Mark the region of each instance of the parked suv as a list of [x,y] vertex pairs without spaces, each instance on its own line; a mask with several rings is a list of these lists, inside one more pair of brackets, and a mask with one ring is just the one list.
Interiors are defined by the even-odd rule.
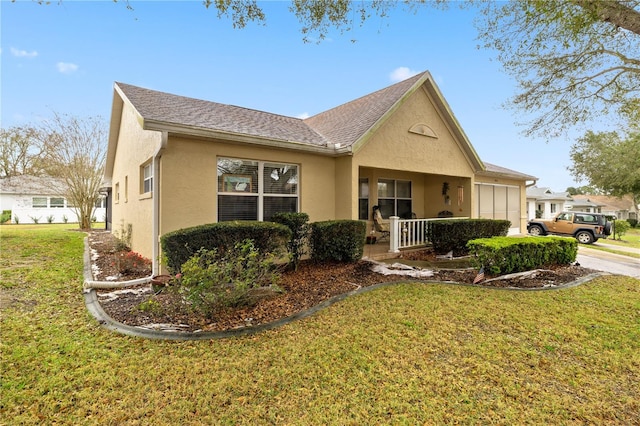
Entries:
[[548,220],[536,219],[528,222],[527,227],[529,234],[534,235],[544,235],[551,234],[569,236],[575,237],[580,243],[589,244],[595,242],[600,238],[605,238],[611,234],[611,222],[607,221],[605,215],[597,213],[579,212],[564,212],[559,214],[555,218]]

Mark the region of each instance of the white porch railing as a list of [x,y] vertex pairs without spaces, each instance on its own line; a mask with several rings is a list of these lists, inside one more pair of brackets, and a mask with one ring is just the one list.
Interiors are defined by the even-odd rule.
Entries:
[[390,247],[389,252],[398,253],[400,249],[423,246],[430,242],[428,239],[428,234],[429,222],[457,219],[468,219],[468,217],[428,218],[430,219],[401,219],[396,216],[390,216]]

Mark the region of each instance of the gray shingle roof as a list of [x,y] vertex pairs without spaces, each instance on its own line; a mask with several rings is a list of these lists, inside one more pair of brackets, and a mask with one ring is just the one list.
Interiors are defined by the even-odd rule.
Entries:
[[484,162],[485,168],[485,173],[503,175],[521,179],[528,180],[537,180],[538,178],[530,175],[515,171],[510,169],[495,165],[490,163]]
[[250,109],[180,96],[142,88],[122,83],[115,83],[142,117],[146,120],[213,131],[254,136],[283,141],[288,141],[321,146],[327,145],[327,141],[323,137],[308,126],[300,119]]
[[357,141],[383,117],[407,92],[419,80],[427,73],[425,72],[352,101],[305,119],[305,123],[327,138],[331,143],[346,146],[351,146]]
[[61,180],[47,176],[17,175],[19,176],[0,178],[0,193],[11,194],[39,195],[54,194],[60,193],[64,188],[64,184]]

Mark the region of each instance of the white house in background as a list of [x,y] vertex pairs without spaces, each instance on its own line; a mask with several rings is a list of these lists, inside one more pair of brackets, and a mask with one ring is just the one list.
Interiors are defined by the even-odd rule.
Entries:
[[633,199],[630,195],[622,197],[617,197],[602,195],[573,195],[573,199],[570,203],[575,210],[604,213],[604,214],[614,216],[618,219],[624,220],[631,219],[638,219],[638,206],[634,205]]
[[[11,223],[74,223],[78,222],[76,211],[67,199],[61,195],[62,182],[52,178],[23,175],[0,179],[0,210],[5,211],[11,211]],[[100,197],[93,215],[99,221],[104,221],[106,213],[106,201]]]
[[526,188],[527,206],[527,214],[528,220],[535,219],[536,217],[536,212],[538,212],[538,218],[549,219],[553,217],[558,213],[568,209],[569,208],[567,203],[571,200],[571,196],[566,192],[555,192],[547,187],[539,188],[535,186]]

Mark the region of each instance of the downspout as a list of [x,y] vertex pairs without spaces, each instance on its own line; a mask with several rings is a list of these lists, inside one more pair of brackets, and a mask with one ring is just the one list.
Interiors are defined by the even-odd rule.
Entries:
[[160,252],[159,248],[160,218],[160,193],[159,189],[160,185],[160,160],[164,151],[168,144],[168,132],[164,131],[161,134],[161,143],[153,157],[153,198],[152,239],[153,237],[152,253],[153,257],[152,262],[152,274],[157,276],[160,272]]
[[160,145],[153,156],[152,162],[153,172],[153,183],[152,234],[152,253],[153,257],[152,264],[152,274],[146,277],[133,280],[120,282],[108,281],[94,281],[92,272],[90,266],[91,261],[90,257],[91,255],[88,247],[88,243],[85,238],[84,269],[84,286],[85,292],[95,289],[120,289],[148,283],[154,275],[158,275],[160,266],[159,245],[159,183],[160,159],[168,143],[168,132],[162,132]]

